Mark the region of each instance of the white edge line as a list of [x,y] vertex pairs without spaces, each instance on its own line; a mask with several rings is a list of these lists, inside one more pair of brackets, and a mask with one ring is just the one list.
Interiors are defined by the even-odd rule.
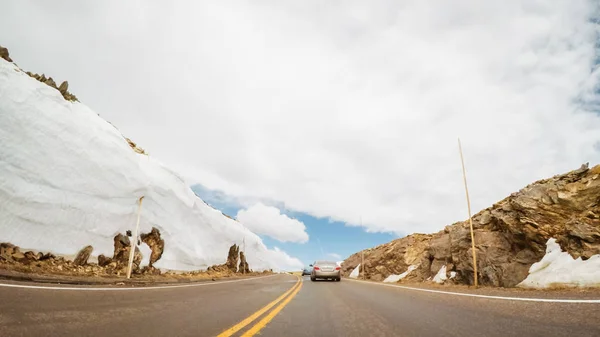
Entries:
[[209,281],[192,284],[179,285],[167,286],[169,285],[161,286],[154,286],[146,287],[142,286],[138,287],[116,288],[70,287],[37,286],[29,285],[12,284],[0,283],[0,287],[20,288],[35,289],[58,290],[67,290],[90,291],[120,291],[143,290],[147,290],[166,289],[187,287],[204,286],[214,285],[238,282],[261,279],[276,276],[282,274],[271,275],[258,277],[253,277],[241,279],[224,281],[214,282],[209,282]]
[[584,299],[580,300],[576,299],[549,299],[537,298],[515,297],[492,296],[488,295],[473,294],[453,292],[436,290],[426,289],[411,287],[396,285],[380,283],[365,281],[357,280],[346,278],[346,280],[362,283],[396,288],[419,291],[426,292],[443,294],[461,296],[481,298],[494,299],[504,300],[521,301],[539,302],[560,303],[587,303],[600,304],[600,299],[590,299],[586,300]]

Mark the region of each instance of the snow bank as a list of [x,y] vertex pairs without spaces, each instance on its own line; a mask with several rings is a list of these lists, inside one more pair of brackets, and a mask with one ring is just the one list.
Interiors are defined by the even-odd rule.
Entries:
[[137,200],[144,195],[140,226],[141,232],[149,232],[153,226],[159,228],[165,241],[165,252],[156,267],[177,270],[195,270],[225,262],[229,246],[235,243],[240,244],[245,237],[248,264],[253,270],[278,269],[296,270],[302,267],[301,261],[276,248],[270,251],[258,236],[239,223],[224,216],[221,212],[210,207],[195,195],[183,179],[150,156],[141,155],[133,151],[118,130],[82,103],[66,102],[57,90],[29,77],[13,64],[0,59],[0,241],[8,241],[27,249],[34,249],[68,255],[74,254],[85,245],[91,244],[94,248],[93,255],[112,255],[114,234],[135,228]]
[[446,265],[443,265],[433,279],[434,282],[439,283],[443,283],[447,280],[446,269],[447,269]]
[[542,260],[532,265],[529,270],[529,274],[525,280],[518,284],[519,287],[536,288],[547,288],[555,285],[559,285],[573,287],[600,287],[600,255],[595,255],[584,261],[580,258],[574,259],[570,254],[562,251],[560,246],[553,237],[547,241],[546,253]]
[[383,282],[390,283],[394,283],[404,278],[419,266],[415,265],[411,265],[406,271],[399,275],[393,274],[384,279]]
[[359,263],[356,268],[350,273],[349,278],[356,278],[354,279],[358,278],[359,275],[360,265]]

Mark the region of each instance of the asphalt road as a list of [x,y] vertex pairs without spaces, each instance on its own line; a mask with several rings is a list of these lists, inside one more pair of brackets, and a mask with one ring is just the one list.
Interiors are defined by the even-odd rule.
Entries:
[[277,275],[268,277],[225,283],[214,282],[209,285],[137,290],[61,290],[0,287],[0,336],[208,336],[236,336],[256,334],[262,336],[594,336],[600,336],[600,303],[544,303],[465,297],[423,292],[343,280],[339,282],[314,282],[289,275]]

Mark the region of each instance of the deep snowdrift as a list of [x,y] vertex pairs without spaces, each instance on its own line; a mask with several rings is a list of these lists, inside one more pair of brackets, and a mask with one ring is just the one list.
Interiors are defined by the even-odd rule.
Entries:
[[546,288],[554,286],[585,287],[597,286],[600,285],[600,255],[594,255],[585,261],[580,258],[575,259],[568,253],[562,251],[560,246],[553,237],[547,241],[546,255],[540,261],[533,264],[530,268],[528,277],[518,285],[519,287],[540,288]]
[[194,194],[183,179],[151,157],[135,153],[118,130],[82,103],[66,102],[58,91],[29,77],[13,64],[0,59],[0,241],[7,241],[27,249],[34,249],[68,255],[74,254],[85,245],[91,244],[94,248],[93,256],[101,254],[112,255],[114,234],[135,228],[137,201],[139,197],[144,196],[140,227],[142,232],[149,232],[152,226],[159,228],[165,241],[165,252],[156,267],[178,270],[204,269],[210,265],[224,263],[230,246],[234,243],[241,244],[245,237],[248,264],[255,270],[272,269],[300,269],[303,263],[278,249],[268,250],[259,237],[240,224],[207,205]]

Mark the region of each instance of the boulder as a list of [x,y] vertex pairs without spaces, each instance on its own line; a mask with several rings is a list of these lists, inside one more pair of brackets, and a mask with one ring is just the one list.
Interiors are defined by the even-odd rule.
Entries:
[[153,227],[150,233],[141,234],[141,240],[149,246],[152,252],[150,258],[149,266],[152,267],[154,263],[158,261],[161,257],[164,251],[164,241],[161,237],[160,231],[157,228]]
[[98,265],[103,267],[106,266],[112,262],[112,259],[109,257],[104,256],[106,255],[100,254],[98,257]]
[[0,57],[9,62],[13,62],[14,61],[10,58],[8,49],[4,47],[0,46]]
[[58,89],[63,96],[68,93],[68,81],[63,81],[59,87],[58,88]]
[[89,258],[93,250],[93,246],[89,245],[80,250],[77,254],[74,260],[74,264],[80,266],[87,264]]

